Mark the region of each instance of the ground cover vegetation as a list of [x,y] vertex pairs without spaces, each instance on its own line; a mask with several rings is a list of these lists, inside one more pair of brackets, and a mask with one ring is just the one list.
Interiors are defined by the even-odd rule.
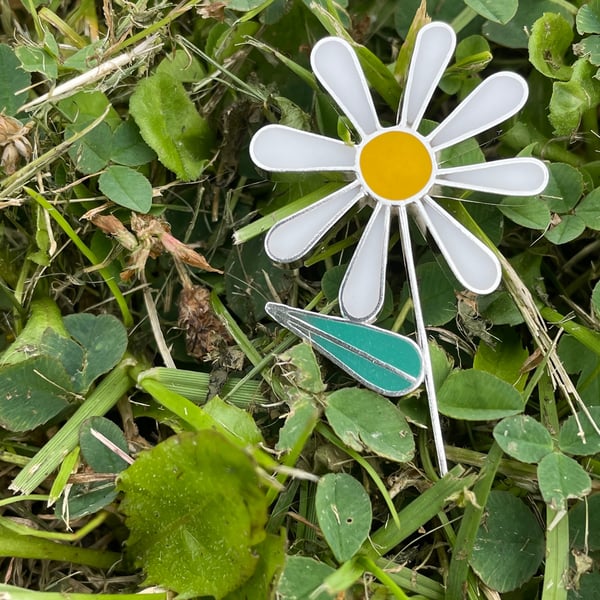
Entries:
[[[188,1],[150,0],[0,0],[0,506],[0,597],[15,600],[134,598],[143,589],[146,598],[287,599],[368,598],[593,600],[600,597],[600,293],[599,278],[600,228],[600,1],[535,0],[429,0],[270,0]],[[394,124],[416,33],[430,19],[447,21],[457,33],[458,45],[422,124],[432,129],[489,74],[509,69],[528,79],[530,100],[514,118],[446,153],[446,164],[459,165],[516,156],[534,156],[547,162],[550,184],[538,197],[505,197],[443,189],[440,204],[498,254],[504,273],[499,289],[482,297],[462,290],[431,241],[411,231],[450,471],[440,478],[430,435],[426,393],[422,387],[401,399],[388,399],[363,387],[265,315],[265,302],[274,301],[335,315],[339,285],[370,212],[354,206],[305,259],[289,265],[276,264],[264,253],[264,233],[279,219],[326,196],[344,184],[341,174],[268,174],[252,165],[248,149],[251,137],[262,125],[278,123],[348,141],[357,139],[351,124],[314,78],[309,62],[310,49],[325,35],[341,36],[356,49],[383,124]],[[397,228],[392,228],[385,303],[376,326],[413,337],[413,313]]]

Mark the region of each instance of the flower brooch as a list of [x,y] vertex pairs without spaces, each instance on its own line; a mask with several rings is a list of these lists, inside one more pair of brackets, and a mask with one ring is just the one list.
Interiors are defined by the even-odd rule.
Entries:
[[[365,77],[353,48],[341,38],[329,37],[318,41],[311,54],[311,66],[317,78],[351,122],[361,141],[353,144],[280,125],[266,125],[255,134],[250,145],[251,158],[258,167],[271,172],[339,171],[352,175],[351,183],[273,225],[265,238],[265,249],[272,260],[288,263],[305,256],[334,224],[363,198],[374,208],[348,267],[338,294],[343,319],[322,316],[277,304],[266,306],[272,317],[315,347],[367,386],[387,395],[399,395],[417,387],[425,379],[439,464],[442,474],[447,470],[430,361],[409,232],[409,212],[425,225],[458,281],[468,290],[482,295],[492,292],[500,283],[502,267],[491,250],[433,200],[437,185],[504,195],[526,196],[540,193],[548,183],[548,172],[544,163],[534,158],[522,157],[457,167],[443,167],[439,152],[505,121],[523,107],[529,91],[525,79],[511,72],[501,72],[487,78],[426,136],[418,132],[425,110],[453,54],[457,42],[453,29],[445,23],[432,22],[418,31],[397,125],[385,128],[380,124]],[[381,331],[371,325],[383,306],[390,228],[393,215],[398,217],[402,247],[414,307],[418,349],[410,339],[386,331],[387,339],[372,343]],[[392,385],[385,374],[405,380],[405,385]],[[365,367],[369,362],[383,367],[370,373]],[[381,359],[381,348],[395,348]]]

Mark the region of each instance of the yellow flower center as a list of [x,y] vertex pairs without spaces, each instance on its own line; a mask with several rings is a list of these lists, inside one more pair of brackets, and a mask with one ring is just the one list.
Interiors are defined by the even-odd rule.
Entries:
[[385,200],[392,201],[402,201],[410,199],[424,191],[432,176],[433,168],[431,154],[420,139],[414,134],[403,131],[388,131],[375,136],[365,144],[361,151],[359,159],[359,167],[364,182],[375,195]]

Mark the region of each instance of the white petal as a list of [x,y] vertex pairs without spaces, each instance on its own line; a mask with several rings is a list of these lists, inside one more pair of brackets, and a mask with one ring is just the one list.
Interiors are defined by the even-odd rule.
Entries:
[[466,189],[505,195],[528,196],[537,194],[543,191],[547,185],[549,176],[547,167],[542,161],[532,158],[524,157],[501,160],[492,162],[438,170],[435,183]]
[[267,125],[259,130],[253,137],[250,144],[250,155],[254,163],[259,167],[268,171],[281,172],[306,171],[349,171],[354,169],[356,153],[354,146],[348,145],[341,141],[281,125]]
[[428,139],[434,151],[438,151],[475,135],[504,121],[517,112],[524,104],[528,95],[528,89],[526,81],[517,74],[509,72],[503,72],[492,75],[482,82],[433,132],[429,134]]
[[373,322],[380,311],[384,301],[385,283],[390,221],[390,206],[378,203],[367,225],[353,256],[341,285],[339,299],[342,313],[345,317],[354,321],[365,322]]
[[474,293],[487,294],[495,290],[500,283],[501,275],[501,269],[499,261],[489,248],[469,231],[434,202],[426,196],[416,205],[435,241],[451,269],[461,284]]
[[328,37],[319,41],[315,46],[311,55],[311,63],[313,71],[319,80],[353,124],[362,138],[379,130],[380,126],[369,89],[361,67],[355,52],[345,40],[335,37]]
[[418,33],[405,88],[399,124],[417,129],[437,85],[443,74],[454,51],[456,43],[456,35],[450,26],[442,22],[432,22],[421,29]]
[[304,256],[321,238],[358,200],[362,195],[358,181],[353,183],[323,198],[317,202],[289,216],[275,224],[268,233],[265,239],[265,248],[268,255],[272,260],[279,262],[292,262]]

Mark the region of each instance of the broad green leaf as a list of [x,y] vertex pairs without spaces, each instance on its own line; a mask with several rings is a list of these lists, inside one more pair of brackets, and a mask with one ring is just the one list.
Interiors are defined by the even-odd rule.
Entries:
[[280,573],[283,569],[285,558],[286,541],[284,532],[278,536],[269,533],[262,542],[256,546],[256,552],[259,558],[253,575],[239,588],[228,594],[224,600],[237,600],[266,599],[271,598],[272,594],[273,581],[276,575]]
[[157,584],[175,591],[183,598],[198,596],[213,596],[218,600],[247,582],[254,572],[257,564],[256,546],[264,540],[267,506],[254,463],[243,451],[216,432],[206,430],[196,433],[186,433],[168,439],[152,449],[141,453],[134,464],[121,474],[118,488],[125,494],[120,507],[125,516],[130,535],[126,547],[127,554],[137,567],[143,568],[147,575],[146,584]]
[[156,158],[154,151],[144,142],[134,121],[131,119],[124,122],[115,130],[111,149],[110,160],[119,164],[132,167],[145,164]]
[[573,32],[570,24],[560,13],[548,12],[535,21],[532,28],[528,46],[529,50],[529,60],[537,70],[547,77],[564,81],[569,80],[572,70],[570,66],[565,63],[565,53],[569,50],[573,37]]
[[82,423],[79,432],[79,442],[82,455],[88,465],[97,473],[119,473],[128,467],[129,463],[122,459],[118,454],[99,439],[96,434],[100,434],[122,451],[125,455],[129,454],[127,442],[122,431],[115,423],[104,417],[95,416],[88,419]]
[[318,394],[324,392],[326,388],[321,377],[321,371],[316,359],[315,355],[310,345],[305,343],[295,345],[279,356],[279,361],[287,382],[300,389],[313,394]]
[[592,33],[596,34],[600,33],[600,0],[590,0],[579,8],[576,17],[576,25],[578,33],[582,35]]
[[570,23],[573,19],[571,11],[571,5],[565,6],[553,0],[536,0],[534,1],[521,1],[514,17],[505,25],[488,21],[483,25],[482,32],[486,38],[502,46],[512,48],[528,48],[529,33],[535,21],[545,13],[559,13]]
[[600,550],[600,493],[595,493],[586,498],[577,502],[569,512],[569,517],[570,543],[572,547],[582,550],[587,548],[592,552],[596,552]]
[[541,423],[526,415],[517,415],[505,418],[496,425],[493,431],[494,439],[507,454],[522,462],[529,463],[537,463],[545,456],[553,451],[553,443],[549,432]]
[[414,442],[412,433],[403,415],[395,405],[385,398],[371,391],[357,388],[344,388],[327,395],[325,412],[329,423],[340,439],[350,447],[358,451],[369,451],[394,461],[408,462],[414,455]]
[[31,82],[30,75],[23,70],[19,60],[11,48],[5,44],[0,44],[0,112],[10,116],[14,116],[19,108],[26,100],[27,96],[27,92],[21,91],[28,88]]
[[587,227],[596,231],[600,231],[600,187],[597,187],[586,196],[583,199],[577,206],[575,210],[575,214],[583,219]]
[[[421,355],[417,346],[412,340],[395,333],[369,325],[289,307],[283,304],[267,303],[266,310],[272,317],[291,331],[312,345],[350,375],[370,388],[386,395],[395,396],[402,395],[414,389],[421,381],[423,369]],[[323,391],[324,387],[316,387],[316,391]]]
[[277,591],[278,597],[282,600],[333,600],[333,596],[322,590],[323,581],[335,571],[332,567],[326,564],[309,557],[299,556],[288,556],[286,560],[285,566],[277,587]]
[[600,573],[596,572],[584,572],[581,576],[578,582],[577,589],[569,588],[567,596],[568,600],[600,600]]
[[240,408],[224,402],[220,397],[215,396],[203,406],[203,411],[224,429],[245,443],[254,445],[263,442],[263,438],[259,428],[249,412]]
[[372,511],[369,496],[361,484],[350,475],[343,473],[334,474],[330,473],[320,478],[317,488],[315,499],[315,507],[317,519],[324,537],[336,558],[340,563],[350,560],[361,547],[368,535],[371,527]]
[[157,73],[166,73],[182,83],[196,83],[206,77],[206,72],[197,58],[182,49],[177,49],[173,55],[168,55],[161,61],[156,70]]
[[213,134],[208,123],[197,111],[181,82],[164,73],[157,73],[140,82],[130,99],[130,112],[136,122],[145,141],[156,153],[160,162],[184,181],[190,181],[198,178],[211,155],[213,140]]
[[559,452],[553,452],[542,459],[539,464],[537,470],[539,488],[545,502],[555,510],[562,510],[566,508],[568,499],[585,497],[591,490],[591,479],[579,463]]
[[505,24],[509,22],[514,16],[517,10],[519,4],[518,0],[506,0],[499,2],[496,0],[465,0],[465,4],[471,8],[483,17],[496,23]]
[[[591,422],[588,416],[581,412],[577,413],[577,420],[573,414],[564,422],[560,430],[558,442],[560,450],[568,454],[579,456],[588,456],[596,454],[600,452],[600,435],[597,431],[600,426],[600,406],[589,406],[588,410],[594,423]],[[583,437],[579,434],[581,429]]]
[[[441,326],[456,318],[456,300],[454,279],[444,263],[436,262],[427,262],[417,265],[417,275],[419,282],[419,288],[424,317],[427,326]],[[404,291],[408,295],[407,285]]]
[[558,245],[567,243],[579,237],[585,230],[586,225],[583,219],[577,215],[567,214],[559,217],[561,221],[557,224],[552,226],[549,230],[545,232],[544,237],[554,244]]
[[85,351],[85,360],[83,365],[79,365],[80,380],[83,388],[87,388],[96,378],[112,369],[121,359],[127,347],[128,342],[126,329],[116,317],[106,314],[95,315],[87,313],[79,313],[65,316],[64,323],[66,328],[71,337],[77,341]]
[[58,74],[58,65],[56,59],[50,53],[39,47],[35,46],[20,46],[14,49],[17,56],[21,63],[23,69],[28,72],[38,72],[42,73],[49,79],[53,80],[57,78]]
[[504,381],[488,373],[471,369],[465,370],[456,370],[448,377],[439,391],[438,398],[439,409],[442,414],[456,419],[471,420],[493,420],[520,413],[524,407],[523,399],[516,389]]
[[544,535],[535,516],[524,502],[509,492],[499,491],[492,491],[488,498],[483,521],[478,529],[470,561],[471,566],[484,583],[492,590],[502,593],[511,591],[521,586],[534,576],[544,558],[545,546]]
[[550,110],[549,119],[554,128],[554,133],[558,135],[571,135],[579,126],[582,117],[585,112],[598,106],[600,99],[600,81],[594,78],[597,68],[589,63],[586,59],[579,59],[574,63],[571,79],[566,82],[554,82],[553,91],[550,101]]
[[507,330],[507,332],[502,334],[501,339],[493,346],[480,341],[478,348],[474,358],[473,365],[475,369],[488,372],[512,385],[519,391],[523,391],[527,378],[521,371],[523,365],[529,355],[528,351],[523,347],[519,338],[511,332],[513,330]]
[[[101,170],[107,165],[110,158],[112,147],[113,132],[107,122],[101,122],[83,137],[71,145],[68,152],[77,170],[85,174],[91,174],[96,173]],[[78,121],[77,124],[67,127],[65,131],[65,141],[69,138],[89,124],[89,123]]]
[[75,484],[68,489],[67,493],[63,495],[57,503],[54,511],[57,518],[62,518],[66,523],[95,513],[112,503],[118,495],[114,481],[100,481],[82,484]]
[[551,219],[551,215],[546,202],[538,197],[504,197],[498,207],[503,214],[517,224],[528,228],[545,230],[548,226]]
[[101,192],[108,198],[116,204],[144,214],[149,212],[152,205],[152,186],[148,179],[140,173],[128,167],[122,166],[111,166],[104,172],[100,176],[98,180],[98,186]]
[[279,431],[279,438],[275,448],[278,451],[290,451],[300,445],[303,445],[311,434],[319,419],[320,411],[312,397],[307,394],[302,394],[296,397],[285,420],[284,424]]
[[68,335],[63,322],[60,310],[54,301],[49,298],[40,298],[31,301],[30,315],[23,329],[14,341],[0,356],[0,366],[14,364],[43,353],[42,344],[43,337],[48,329],[54,331],[57,335],[65,337]]
[[40,347],[41,352],[46,356],[50,357],[59,361],[69,377],[70,383],[70,389],[79,394],[84,394],[89,386],[91,382],[85,382],[82,377],[84,365],[86,361],[85,350],[77,342],[70,338],[60,335],[54,330],[49,328],[44,333]]
[[575,207],[583,192],[583,177],[580,171],[570,165],[558,162],[549,164],[549,181],[544,193],[544,197],[547,198],[547,204],[550,211],[560,213],[567,213]]
[[259,7],[264,3],[264,0],[228,0],[227,4],[227,8],[234,10],[245,12],[252,10]]
[[45,423],[62,412],[75,400],[75,396],[70,390],[70,380],[58,359],[44,356],[39,356],[28,360],[0,368],[0,426],[10,431],[28,431]]
[[60,111],[72,123],[76,124],[78,130],[83,129],[85,125],[97,119],[108,109],[104,122],[108,124],[112,131],[121,124],[121,119],[119,115],[111,104],[108,98],[103,92],[97,91],[81,91],[57,103],[57,107]]
[[99,63],[99,57],[103,52],[104,43],[101,39],[82,48],[64,60],[62,64],[63,67],[73,69],[79,71],[86,71],[98,65]]

